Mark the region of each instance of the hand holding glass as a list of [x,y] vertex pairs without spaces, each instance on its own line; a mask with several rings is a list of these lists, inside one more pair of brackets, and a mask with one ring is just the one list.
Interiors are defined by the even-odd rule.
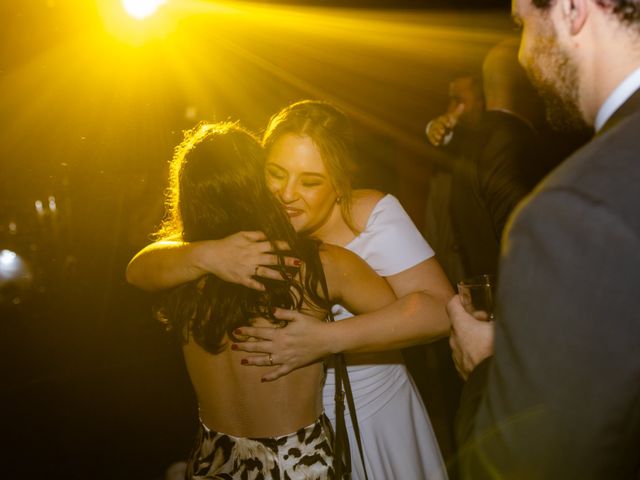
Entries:
[[494,305],[495,291],[496,281],[494,275],[480,275],[460,281],[457,285],[461,302],[467,312],[472,314],[476,314],[480,312],[484,312],[490,321],[494,319]]

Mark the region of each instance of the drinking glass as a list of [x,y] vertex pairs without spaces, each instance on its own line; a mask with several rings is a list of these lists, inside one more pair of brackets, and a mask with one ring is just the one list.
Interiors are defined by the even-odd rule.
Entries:
[[479,312],[483,312],[487,314],[489,320],[494,320],[494,305],[496,282],[495,275],[483,274],[460,281],[457,285],[459,295],[462,303],[466,311],[472,314]]

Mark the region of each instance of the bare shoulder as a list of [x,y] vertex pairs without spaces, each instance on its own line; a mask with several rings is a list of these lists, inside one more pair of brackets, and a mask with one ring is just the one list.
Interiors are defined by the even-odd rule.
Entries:
[[331,244],[323,243],[319,250],[320,259],[327,275],[330,273],[336,272],[348,266],[354,262],[360,261],[358,256],[354,253],[345,248]]
[[352,191],[352,214],[355,225],[360,230],[364,230],[371,214],[377,204],[386,194],[377,190],[365,189],[361,189]]
[[362,268],[369,268],[361,258],[354,253],[342,247],[330,244],[322,244],[319,252],[326,279],[330,294],[333,299],[339,298],[346,282],[352,281],[354,276],[358,275]]
[[363,259],[353,252],[347,249],[332,245],[326,245],[321,252],[326,276],[330,299],[345,306],[349,310],[357,314],[375,310],[394,301],[396,297],[391,287],[386,280],[377,274]]

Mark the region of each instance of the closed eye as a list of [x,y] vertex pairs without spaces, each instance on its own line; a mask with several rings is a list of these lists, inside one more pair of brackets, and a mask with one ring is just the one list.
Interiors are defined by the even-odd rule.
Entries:
[[307,187],[312,187],[322,185],[322,182],[316,181],[304,181],[300,183],[302,183],[302,186]]
[[286,176],[287,175],[283,172],[275,169],[267,169],[267,174],[271,177],[277,179],[284,179]]

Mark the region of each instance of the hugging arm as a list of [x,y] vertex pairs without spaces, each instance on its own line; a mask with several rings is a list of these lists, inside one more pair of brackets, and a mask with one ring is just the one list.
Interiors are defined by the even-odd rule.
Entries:
[[[449,323],[445,308],[446,303],[452,294],[451,288],[435,259],[429,259],[399,274],[387,277],[388,283],[392,288],[385,294],[379,281],[387,283],[375,274],[364,261],[351,252],[347,252],[348,264],[346,273],[328,269],[327,276],[332,294],[337,294],[341,303],[358,315],[333,323],[324,323],[300,312],[277,310],[276,317],[290,321],[286,328],[279,329],[244,327],[240,329],[243,335],[255,337],[262,340],[237,344],[237,349],[249,352],[271,353],[273,361],[281,366],[264,377],[265,380],[273,380],[293,370],[332,353],[345,352],[371,352],[396,349],[432,340],[446,335],[449,329]],[[261,356],[245,358],[248,365],[261,365],[264,360]],[[396,300],[394,294],[402,296]]]
[[[201,241],[189,243],[178,241],[162,241],[149,245],[135,255],[128,265],[126,271],[127,282],[147,291],[156,291],[176,286],[196,279],[203,275],[211,273],[225,281],[236,283],[258,290],[264,290],[263,284],[255,277],[281,279],[280,272],[267,267],[271,265],[278,265],[278,257],[271,252],[275,249],[262,232],[239,232],[222,239]],[[299,260],[292,257],[285,257],[285,264],[289,266],[299,266]],[[287,251],[288,247],[285,242],[276,242],[276,248]]]

